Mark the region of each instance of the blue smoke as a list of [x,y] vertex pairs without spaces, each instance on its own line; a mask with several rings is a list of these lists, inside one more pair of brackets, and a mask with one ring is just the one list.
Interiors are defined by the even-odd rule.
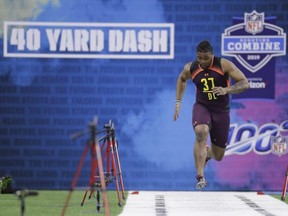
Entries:
[[193,151],[194,135],[192,124],[192,106],[195,99],[193,91],[189,90],[188,86],[182,102],[182,106],[179,119],[175,122],[173,121],[175,93],[175,90],[165,90],[155,95],[154,102],[143,107],[143,111],[138,114],[132,113],[125,117],[126,121],[122,128],[122,132],[131,137],[134,149],[139,155],[148,161],[156,164],[166,170],[176,170],[190,168],[194,163]]

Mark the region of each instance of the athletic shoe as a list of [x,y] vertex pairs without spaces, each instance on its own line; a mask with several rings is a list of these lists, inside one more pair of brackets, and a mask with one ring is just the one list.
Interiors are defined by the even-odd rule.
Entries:
[[205,188],[207,185],[207,183],[204,177],[199,175],[197,175],[196,178],[198,182],[196,185],[196,189],[200,190]]

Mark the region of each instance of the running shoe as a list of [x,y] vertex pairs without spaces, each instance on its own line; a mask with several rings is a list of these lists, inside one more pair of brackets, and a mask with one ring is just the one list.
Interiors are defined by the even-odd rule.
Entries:
[[207,185],[207,183],[204,177],[199,175],[196,176],[197,181],[198,181],[196,185],[196,189],[200,190],[205,188]]

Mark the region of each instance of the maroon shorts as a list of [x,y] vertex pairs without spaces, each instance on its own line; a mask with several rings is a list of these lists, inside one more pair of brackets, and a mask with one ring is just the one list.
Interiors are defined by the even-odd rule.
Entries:
[[230,115],[229,111],[218,112],[214,112],[208,109],[204,106],[196,102],[193,107],[193,115],[192,120],[193,128],[200,124],[206,124],[209,126],[210,132],[210,138],[212,143],[222,148],[226,148],[229,133],[230,125]]

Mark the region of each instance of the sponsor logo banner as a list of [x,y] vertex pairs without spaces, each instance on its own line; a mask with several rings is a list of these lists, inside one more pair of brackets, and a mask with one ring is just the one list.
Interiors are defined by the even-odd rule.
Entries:
[[42,58],[92,58],[127,59],[174,59],[174,24],[170,23],[69,23],[35,22],[4,22],[4,42],[3,53],[5,57],[19,57]]
[[263,98],[274,99],[275,95],[275,59],[273,57],[286,55],[286,35],[283,30],[283,29],[275,25],[276,19],[275,17],[265,17],[265,13],[257,13],[255,10],[250,13],[245,13],[243,18],[233,18],[233,25],[225,29],[225,31],[222,35],[222,42],[221,46],[222,55],[233,57],[233,61],[238,68],[243,71],[249,81],[250,86],[250,90],[241,94],[231,96],[234,98]]
[[259,127],[257,125],[250,123],[246,123],[241,125],[235,124],[230,124],[230,129],[228,143],[226,150],[225,155],[231,155],[235,154],[240,155],[244,155],[249,153],[252,151],[256,154],[260,155],[275,154],[282,156],[288,153],[288,120],[284,120],[281,124],[271,123],[267,123]]

